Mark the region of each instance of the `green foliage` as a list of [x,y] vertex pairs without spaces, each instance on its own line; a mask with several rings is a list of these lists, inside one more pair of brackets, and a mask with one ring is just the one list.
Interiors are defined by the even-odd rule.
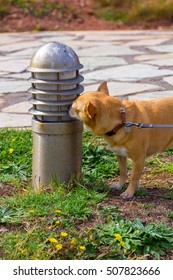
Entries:
[[31,131],[29,130],[19,130],[21,131],[14,130],[10,130],[6,129],[8,130],[1,130],[0,133],[0,180],[2,181],[11,182],[19,182],[22,180],[29,180],[27,179],[31,177],[31,170],[32,148],[32,144]]
[[84,141],[83,146],[83,170],[85,182],[87,180],[98,180],[106,179],[115,176],[118,172],[118,163],[114,154],[103,145],[98,145],[96,138],[94,142],[88,141],[90,142]]
[[10,8],[11,4],[11,0],[0,0],[0,18],[1,18],[7,14],[8,14],[8,9]]
[[171,219],[173,219],[173,212],[169,212],[171,213],[168,213],[168,217]]
[[43,1],[33,0],[26,0],[28,1],[20,0],[12,0],[12,2],[21,8],[25,10],[31,14],[37,17],[43,17],[49,15],[52,11],[57,10],[62,11],[60,12],[65,13],[66,10],[65,5],[56,1],[42,0]]
[[36,17],[43,17],[48,15],[54,11],[55,10],[61,11],[62,15],[66,14],[69,10],[64,4],[58,1],[54,1],[44,0],[41,1],[37,0],[0,0],[0,15],[3,16],[8,13],[8,11],[12,6],[16,6],[18,8],[22,9],[26,11],[30,14],[35,16]]
[[[157,260],[164,254],[165,250],[173,248],[173,229],[170,228],[163,224],[159,224],[152,223],[145,225],[138,219],[136,219],[133,221],[125,220],[118,214],[115,219],[110,219],[106,227],[104,224],[101,224],[96,227],[94,231],[95,232],[101,248],[107,247],[109,249],[103,253],[99,258],[103,259],[108,259],[114,255],[115,259],[121,252],[121,258],[128,258],[133,256],[148,255],[153,255]],[[112,208],[113,212],[116,210]],[[113,236],[115,238],[113,241]]]
[[165,162],[161,160],[157,159],[153,162],[155,162],[155,164],[152,172],[158,173],[156,172],[162,172],[166,171],[169,172],[173,172],[173,164],[170,162]]
[[98,16],[107,20],[114,21],[120,21],[128,23],[134,23],[142,20],[147,22],[161,20],[172,21],[173,17],[173,8],[172,1],[170,0],[148,0],[144,1],[136,0],[126,0],[122,1],[116,0],[111,1],[109,0],[97,0],[97,14]]
[[4,223],[9,222],[15,223],[20,222],[21,217],[23,217],[23,213],[24,213],[22,209],[18,208],[10,208],[9,206],[5,205],[4,205],[0,207],[0,222]]

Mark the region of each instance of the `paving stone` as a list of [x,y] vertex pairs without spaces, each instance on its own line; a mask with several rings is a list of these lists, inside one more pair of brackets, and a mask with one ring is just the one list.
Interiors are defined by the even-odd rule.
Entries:
[[90,70],[90,71],[107,66],[120,65],[124,65],[128,63],[122,58],[118,57],[100,57],[99,59],[96,57],[82,57],[81,56],[80,61],[84,66],[84,67],[81,71],[81,72]]
[[2,79],[0,79],[0,93],[18,92],[28,91],[27,90],[29,87],[29,82],[22,80]]
[[4,55],[5,56],[1,56],[0,54],[0,61],[2,62],[10,60],[9,59],[9,57]]
[[165,97],[173,96],[173,91],[153,91],[155,92],[142,93],[134,95],[130,95],[129,98],[129,100],[148,100],[156,98]]
[[12,52],[21,50],[35,47],[38,47],[42,44],[38,41],[39,42],[35,41],[25,41],[23,42],[15,42],[12,44],[10,44],[7,48],[7,45],[0,45],[0,52],[10,53]]
[[144,40],[134,41],[126,43],[126,45],[131,46],[148,46],[155,45],[153,46],[160,44],[169,40],[168,38],[162,38],[160,39],[152,39]]
[[[66,44],[68,43],[65,43],[75,39],[76,38],[75,36],[71,34],[72,35],[68,34],[66,35],[64,34],[60,34],[58,32],[55,36],[47,36],[39,39],[41,39],[41,42],[43,42],[43,44],[49,42],[55,42],[53,41],[62,42]],[[50,35],[50,33],[48,34]]]
[[32,116],[28,114],[21,114],[9,113],[5,113],[1,112],[0,115],[0,127],[2,128],[11,127],[15,128],[25,127],[29,127],[31,126],[31,122]]
[[155,60],[167,58],[173,58],[173,53],[167,53],[165,54],[152,54],[142,55],[134,57],[134,60],[141,61],[151,60]]
[[0,93],[0,108],[2,103],[3,104],[5,102]]
[[104,41],[109,40],[107,41],[122,40],[126,40],[130,41],[131,40],[135,40],[137,41],[141,39],[144,40],[154,39],[158,39],[158,37],[165,38],[172,38],[173,32],[168,33],[166,32],[160,32],[144,31],[130,30],[130,32],[127,30],[120,31],[116,30],[117,31],[108,31],[104,32],[104,36],[101,35],[103,35],[103,31],[92,31],[78,32],[78,34],[84,35],[84,40],[91,41]]
[[21,59],[26,58],[31,58],[37,48],[37,47],[33,48],[30,48],[26,49],[13,52],[8,54],[8,57],[16,58],[20,59],[19,58]]
[[173,44],[169,45],[161,45],[149,47],[148,48],[157,52],[164,53],[168,53],[173,52]]
[[7,35],[3,33],[3,35],[1,32],[0,37],[0,46],[3,45],[11,44],[15,42],[20,42],[22,39],[20,37],[16,37],[15,35],[15,37],[10,35]]
[[173,76],[169,77],[165,77],[164,80],[165,81],[170,84],[173,85]]
[[161,37],[161,36],[164,37],[169,37],[170,35],[171,39],[173,35],[173,31],[171,30],[166,30],[162,29],[164,30],[146,30],[145,33],[152,35],[150,36],[155,35]]
[[[112,96],[119,96],[128,95],[144,92],[142,91],[163,90],[163,88],[155,85],[150,84],[134,83],[130,83],[122,82],[124,83],[118,82],[108,82],[109,94]],[[98,87],[99,87],[100,83],[96,83],[98,84],[91,84],[87,85],[84,87],[85,91],[97,91]]]
[[[64,43],[69,46],[74,49],[74,50],[77,54],[78,55],[79,55],[79,51],[83,50],[84,53],[86,50],[86,54],[88,57],[88,48],[95,47],[95,48],[100,47],[100,42],[94,41],[95,42],[89,41],[82,41],[82,46],[81,44],[81,40],[77,40],[79,41],[68,41]],[[106,46],[108,45],[107,41],[103,41],[101,44],[102,46]],[[113,44],[115,45],[122,45],[122,42],[116,41],[117,42]]]
[[1,71],[0,72],[0,77],[5,75],[9,74],[9,72]]
[[26,83],[29,87],[30,83],[26,80],[31,77],[31,73],[26,71],[26,72],[19,73],[15,73],[11,74],[8,73],[8,78],[10,78],[14,80],[15,79],[19,81],[20,80],[25,80]]
[[131,55],[142,54],[145,52],[142,52],[135,50],[130,49],[128,46],[124,45],[114,45],[110,44],[112,45],[102,45],[95,47],[91,47],[87,49],[84,49],[78,50],[78,54],[80,57],[85,56],[97,57],[104,56],[104,57],[111,56],[111,57],[116,56],[114,57],[124,55],[126,56]]
[[73,31],[50,31],[52,32],[48,31],[41,31],[39,32],[28,32],[26,35],[26,37],[32,39],[33,37],[36,38],[40,39],[56,37],[56,36],[64,38],[65,37],[70,37],[74,39],[78,37],[80,33],[83,33],[83,31],[79,32]]
[[18,73],[23,71],[29,66],[30,60],[28,59],[11,59],[7,58],[9,59],[5,61],[1,61],[0,59],[0,71],[10,72],[14,72]]
[[28,111],[32,106],[28,101],[26,102],[22,102],[6,107],[2,109],[2,112],[11,113],[28,113]]
[[110,80],[115,79],[113,80],[130,81],[137,81],[143,78],[160,76],[169,75],[173,75],[173,71],[165,69],[160,70],[158,67],[152,65],[140,64],[131,64],[129,65],[121,66],[117,67],[94,71],[90,73],[84,74],[84,77],[87,81],[87,79],[94,80]]
[[165,59],[151,60],[143,63],[145,63],[159,66],[173,66],[173,57],[172,58],[168,58],[166,59],[165,57]]

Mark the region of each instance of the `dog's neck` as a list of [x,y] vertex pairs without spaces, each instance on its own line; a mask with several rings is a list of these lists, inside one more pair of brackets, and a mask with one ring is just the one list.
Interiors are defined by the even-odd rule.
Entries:
[[126,122],[126,114],[125,116],[126,112],[125,108],[122,108],[121,111],[121,115],[122,123],[119,124],[115,126],[112,130],[107,132],[105,135],[110,136],[112,136],[116,134],[121,128],[125,126]]

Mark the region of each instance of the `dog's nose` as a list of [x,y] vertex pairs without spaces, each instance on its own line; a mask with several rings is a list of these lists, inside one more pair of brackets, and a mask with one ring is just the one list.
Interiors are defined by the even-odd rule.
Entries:
[[69,114],[71,117],[72,111],[72,107],[70,105],[68,109],[69,110]]
[[74,111],[71,105],[69,108],[69,115],[72,117],[76,117],[74,115]]

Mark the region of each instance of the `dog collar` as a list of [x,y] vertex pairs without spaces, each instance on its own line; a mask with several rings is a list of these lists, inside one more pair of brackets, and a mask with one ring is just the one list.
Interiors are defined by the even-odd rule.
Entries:
[[111,136],[112,136],[116,134],[126,123],[126,119],[125,115],[126,111],[124,107],[123,109],[122,107],[121,112],[122,123],[121,123],[116,126],[110,131],[109,131],[104,135]]

